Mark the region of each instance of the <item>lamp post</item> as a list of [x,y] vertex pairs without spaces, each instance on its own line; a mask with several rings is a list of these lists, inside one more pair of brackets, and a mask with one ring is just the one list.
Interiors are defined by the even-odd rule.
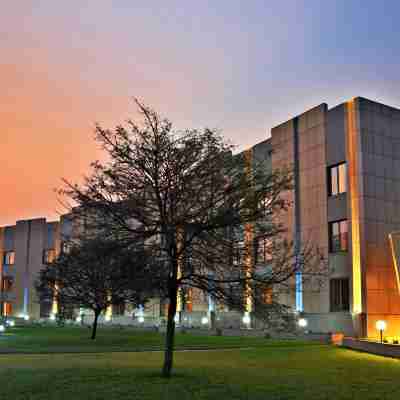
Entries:
[[376,329],[379,330],[380,334],[380,340],[382,344],[383,342],[383,331],[385,331],[387,326],[386,322],[382,320],[378,320],[376,323]]

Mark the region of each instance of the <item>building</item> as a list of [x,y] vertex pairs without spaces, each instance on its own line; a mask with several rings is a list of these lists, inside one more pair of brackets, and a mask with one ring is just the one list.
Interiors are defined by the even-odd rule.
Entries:
[[[329,332],[338,331],[357,336],[376,336],[376,321],[383,319],[387,322],[387,335],[400,337],[400,284],[397,266],[400,261],[400,201],[400,110],[362,98],[355,98],[330,109],[324,103],[272,129],[270,138],[254,146],[245,153],[249,160],[262,160],[267,168],[292,167],[294,172],[295,190],[288,195],[293,205],[282,221],[287,228],[287,235],[299,243],[311,242],[317,245],[329,261],[331,275],[324,285],[318,288],[302,287],[300,278],[294,292],[282,297],[282,301],[307,318],[309,330],[316,332]],[[33,318],[49,315],[49,311],[36,302],[33,286],[35,276],[44,263],[48,262],[60,251],[63,236],[71,229],[65,218],[57,222],[48,223],[43,219],[17,222],[16,226],[0,228],[0,239],[3,312],[8,315],[29,315]],[[184,305],[180,304],[181,320],[197,325],[210,310],[215,311],[224,325],[239,326],[242,318],[224,309],[218,309],[203,293],[189,292]],[[140,317],[154,321],[164,314],[165,307],[153,301],[146,309],[140,311]]]

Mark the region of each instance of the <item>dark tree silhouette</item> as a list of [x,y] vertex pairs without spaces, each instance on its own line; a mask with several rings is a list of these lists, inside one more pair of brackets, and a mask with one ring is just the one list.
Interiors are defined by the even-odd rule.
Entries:
[[[150,269],[158,279],[159,294],[168,298],[167,328],[163,376],[169,377],[172,369],[177,298],[185,288],[197,288],[208,293],[215,301],[225,303],[239,310],[246,310],[262,291],[290,286],[297,272],[302,271],[302,277],[320,275],[320,260],[309,247],[298,249],[295,255],[292,243],[282,240],[283,229],[275,217],[286,210],[289,205],[282,195],[292,187],[292,175],[287,171],[271,171],[249,159],[246,154],[232,155],[234,148],[216,132],[208,129],[177,132],[172,129],[172,124],[150,108],[136,101],[142,122],[129,121],[127,127],[118,126],[113,130],[96,129],[96,137],[109,157],[106,163],[94,162],[92,174],[80,186],[68,183],[62,192],[77,204],[76,215],[82,217],[92,213],[98,217],[89,220],[90,229],[99,230],[128,244],[141,242],[148,253],[152,254]],[[254,267],[254,240],[265,240],[275,253],[273,259]]]
[[141,247],[135,248],[123,246],[117,241],[98,236],[92,237],[84,237],[69,243],[68,251],[61,254],[54,263],[47,265],[41,270],[36,286],[40,301],[50,302],[55,299],[61,308],[70,307],[68,308],[79,307],[91,309],[94,314],[91,339],[95,339],[96,335],[98,319],[101,313],[107,310],[109,306],[129,303],[135,306],[144,304],[149,293],[150,284],[147,267],[146,258]]

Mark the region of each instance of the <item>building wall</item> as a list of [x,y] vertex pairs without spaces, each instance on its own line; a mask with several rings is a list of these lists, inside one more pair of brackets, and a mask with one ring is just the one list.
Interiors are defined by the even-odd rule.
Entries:
[[360,243],[360,249],[362,264],[361,284],[362,288],[362,313],[366,316],[365,327],[367,336],[376,336],[378,333],[375,326],[377,320],[382,319],[387,321],[387,334],[391,336],[400,335],[400,296],[397,286],[395,273],[389,240],[389,233],[400,230],[400,110],[361,98],[357,98],[347,104],[348,113],[354,112],[355,122],[352,133],[357,137],[357,146],[355,150],[358,157],[358,161],[356,173],[359,178],[359,202],[360,214],[359,221],[361,234]]

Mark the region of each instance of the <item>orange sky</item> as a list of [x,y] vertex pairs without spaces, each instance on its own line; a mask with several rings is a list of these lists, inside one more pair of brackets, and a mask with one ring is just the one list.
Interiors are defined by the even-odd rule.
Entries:
[[[93,128],[96,121],[106,128],[125,121],[134,111],[130,96],[137,96],[176,123],[178,128],[206,126],[221,129],[226,137],[243,149],[267,138],[270,128],[323,101],[332,106],[357,95],[371,98],[396,106],[400,106],[399,59],[398,44],[400,37],[395,12],[388,15],[378,3],[373,11],[339,2],[323,3],[316,0],[268,2],[255,0],[244,7],[242,1],[228,0],[199,2],[150,0],[146,2],[89,0],[72,0],[65,2],[50,0],[14,0],[1,8],[0,19],[0,226],[14,223],[19,219],[38,217],[56,218],[59,208],[54,190],[60,187],[62,176],[74,182],[88,171],[88,163],[101,156],[93,140]],[[370,37],[369,12],[381,27]]]

